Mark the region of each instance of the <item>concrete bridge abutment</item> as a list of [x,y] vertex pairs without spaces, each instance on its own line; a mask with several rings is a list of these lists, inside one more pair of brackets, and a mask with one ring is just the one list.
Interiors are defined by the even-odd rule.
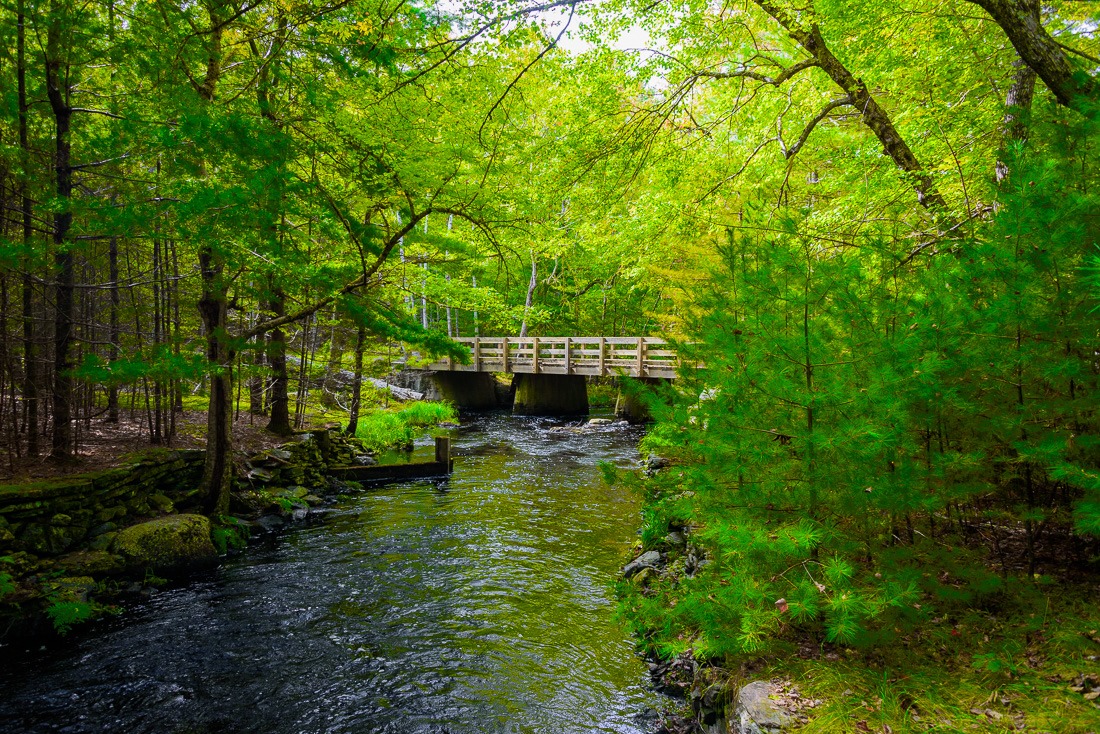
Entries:
[[513,405],[513,414],[520,415],[560,416],[587,415],[589,411],[586,378],[580,375],[532,374],[515,374],[514,379],[515,395]]
[[459,408],[475,410],[489,410],[499,407],[497,382],[493,374],[488,372],[433,372],[432,381],[437,389],[440,398],[452,403]]

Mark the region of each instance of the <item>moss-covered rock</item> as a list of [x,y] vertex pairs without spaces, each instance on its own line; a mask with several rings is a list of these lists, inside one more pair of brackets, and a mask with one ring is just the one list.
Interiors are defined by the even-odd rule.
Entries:
[[89,550],[108,550],[113,544],[118,534],[116,531],[107,531],[93,537],[88,544]]
[[95,579],[89,576],[71,576],[52,579],[43,584],[43,589],[47,597],[58,602],[86,602],[96,587]]
[[73,576],[97,576],[108,575],[122,571],[126,565],[125,559],[118,555],[110,553],[104,550],[88,550],[71,553],[61,557],[55,561],[55,567]]
[[173,502],[163,494],[158,493],[152,495],[149,499],[150,503],[158,510],[163,513],[171,513],[175,511],[175,508]]
[[125,517],[127,513],[126,506],[116,505],[117,506],[108,507],[101,510],[95,515],[95,520],[101,523],[109,522],[113,520]]
[[83,539],[85,532],[84,528],[35,524],[27,524],[16,539],[16,545],[22,549],[38,555],[57,555],[70,549]]
[[115,539],[113,546],[115,552],[125,557],[132,566],[160,569],[172,569],[212,561],[216,556],[216,550],[211,539],[211,525],[209,519],[201,515],[179,514],[160,518],[123,529]]

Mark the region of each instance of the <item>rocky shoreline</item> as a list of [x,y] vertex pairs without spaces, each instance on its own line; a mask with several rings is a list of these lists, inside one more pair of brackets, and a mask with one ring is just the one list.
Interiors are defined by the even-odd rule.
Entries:
[[367,465],[375,462],[358,440],[326,428],[300,434],[276,448],[247,457],[233,491],[229,517],[208,518],[200,513],[196,490],[202,462],[201,451],[149,451],[117,469],[58,480],[0,487],[0,641],[26,643],[67,632],[72,626],[115,612],[133,599],[149,595],[160,584],[216,564],[220,557],[240,551],[251,537],[278,531],[289,524],[304,522],[339,494],[362,489],[358,483],[335,479],[327,474],[329,466]]
[[[699,660],[690,649],[671,659],[662,659],[650,648],[645,656],[653,688],[683,703],[659,714],[657,734],[776,734],[796,728],[808,720],[808,712],[819,705],[819,701],[803,697],[791,681],[780,678],[761,678],[758,669],[750,666],[734,670],[723,669],[719,661]],[[646,596],[651,586],[663,581],[692,576],[711,562],[705,552],[691,541],[692,527],[685,525],[672,525],[665,536],[648,548],[636,545],[636,555],[621,569],[620,578]],[[670,467],[670,462],[662,457],[651,456],[644,463],[643,474],[651,476]]]

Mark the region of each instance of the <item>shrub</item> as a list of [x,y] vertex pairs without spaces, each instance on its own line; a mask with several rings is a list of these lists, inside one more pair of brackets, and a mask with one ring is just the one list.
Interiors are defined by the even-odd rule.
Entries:
[[417,429],[456,419],[457,413],[452,405],[443,403],[414,402],[397,411],[378,411],[367,416],[358,423],[357,437],[362,440],[367,449],[373,451],[382,451],[393,447],[411,444],[421,432]]

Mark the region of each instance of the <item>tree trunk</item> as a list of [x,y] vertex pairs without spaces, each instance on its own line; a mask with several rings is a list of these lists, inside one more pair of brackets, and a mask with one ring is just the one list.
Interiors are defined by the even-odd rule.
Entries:
[[[1004,160],[1004,151],[1011,143],[1026,141],[1030,124],[1030,115],[1037,75],[1033,69],[1021,59],[1017,61],[1017,70],[1013,83],[1006,96],[1005,106],[1006,110],[1002,125],[1002,154],[996,165],[995,171],[997,183],[1002,183],[1009,176],[1009,169]],[[1027,4],[1035,22],[1039,22],[1041,10],[1038,0],[1021,0]]]
[[531,273],[525,300],[525,306],[523,319],[518,337],[523,338],[527,336],[528,320],[529,314],[533,304],[533,297],[537,284],[537,264],[534,251],[532,249],[531,254]]
[[1096,93],[1096,80],[1083,69],[1075,70],[1063,48],[1051,37],[1042,24],[1036,0],[968,0],[986,10],[1007,36],[1021,59],[1041,78],[1060,104],[1088,114],[1087,104]]
[[[264,378],[260,373],[264,363],[263,344],[263,337],[257,336],[252,340],[252,362],[254,374],[248,379],[249,399],[249,414],[253,416],[265,416],[264,403],[265,392],[264,387]],[[257,313],[254,318],[257,322],[262,317]]]
[[[232,367],[233,355],[227,340],[228,287],[224,279],[225,265],[219,253],[212,247],[203,246],[198,253],[202,280],[202,295],[198,303],[207,342],[206,354],[210,370],[210,398],[202,488],[205,494],[204,508],[209,515],[225,514],[228,510],[232,476],[231,452],[232,402]],[[213,104],[220,75],[222,42],[225,27],[214,4],[209,2],[206,7],[209,18],[210,31],[208,37],[206,72],[202,83],[196,90],[204,104]]]
[[206,338],[206,356],[211,368],[206,452],[202,485],[206,489],[204,508],[209,515],[227,514],[232,477],[231,455],[232,393],[232,363],[234,355],[225,338],[228,319],[228,290],[223,278],[224,266],[210,249],[204,247],[199,254],[202,277],[202,295],[198,304]]
[[31,274],[33,266],[32,252],[33,242],[32,204],[29,189],[30,148],[28,134],[28,111],[26,86],[25,37],[24,0],[17,0],[17,76],[19,119],[19,137],[22,154],[22,172],[20,186],[23,256],[22,302],[23,350],[24,373],[23,378],[23,397],[26,413],[27,449],[29,455],[35,456],[39,453],[38,438],[38,413],[37,356],[35,352],[34,324],[33,283]]
[[[293,431],[290,423],[289,410],[288,381],[285,333],[280,327],[272,330],[268,339],[267,357],[272,373],[269,402],[270,418],[266,429],[270,432],[282,436],[290,435]],[[281,290],[275,287],[269,308],[274,317],[285,316],[285,297]]]
[[363,357],[365,338],[365,327],[359,324],[357,332],[357,337],[355,349],[355,360],[354,375],[347,433],[352,436],[356,435],[361,406],[361,397],[363,370]]
[[[112,237],[109,242],[109,270],[110,292],[109,329],[110,348],[109,353],[109,360],[112,365],[119,359],[121,350],[119,320],[120,295],[118,281],[119,277],[118,264],[118,237]],[[107,422],[115,424],[119,423],[119,406],[118,395],[119,391],[117,382],[112,381],[108,389],[108,407]]]
[[71,350],[74,315],[74,256],[67,240],[72,221],[72,175],[70,133],[72,110],[68,102],[68,64],[61,59],[62,33],[61,20],[55,17],[51,20],[47,33],[46,76],[48,96],[55,123],[55,156],[54,161],[56,184],[55,191],[58,201],[53,219],[53,233],[55,284],[54,380],[52,397],[53,429],[51,456],[58,460],[72,459],[72,405]]

